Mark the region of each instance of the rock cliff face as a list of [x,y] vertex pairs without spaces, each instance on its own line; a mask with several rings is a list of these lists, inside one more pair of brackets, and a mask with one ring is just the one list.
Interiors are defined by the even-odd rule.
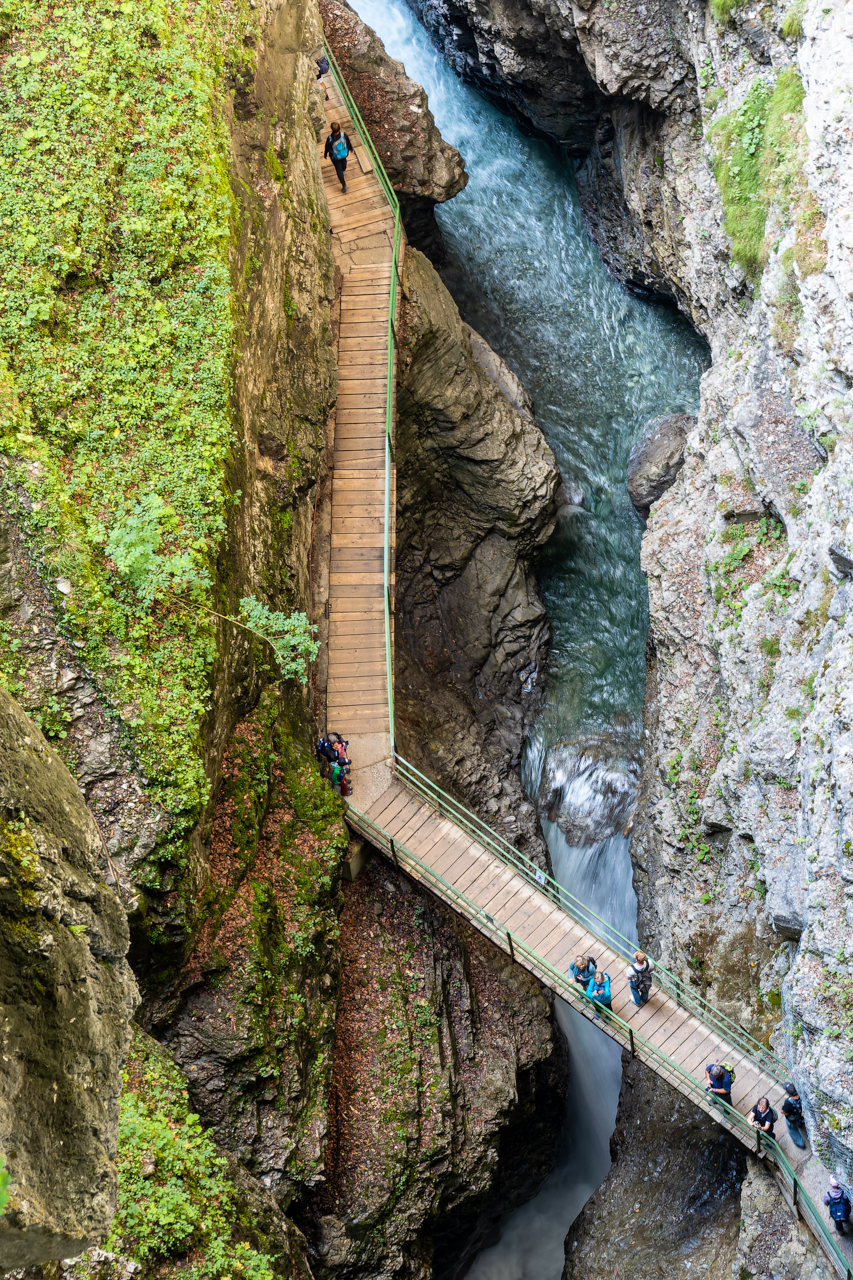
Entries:
[[0,1270],[73,1254],[102,1238],[109,1226],[116,1202],[116,1153],[121,1065],[130,1039],[130,1021],[139,997],[126,957],[130,937],[122,904],[100,878],[101,837],[76,782],[31,719],[0,689],[0,982],[3,994],[3,1052],[0,1064],[0,1147],[11,1182],[11,1198],[0,1220]]
[[564,1112],[567,1077],[566,1045],[538,983],[448,910],[376,855],[346,891],[341,923],[342,981],[334,1056],[331,1135],[326,1151],[326,1182],[311,1196],[299,1220],[312,1243],[312,1267],[317,1278],[451,1280],[462,1276],[479,1249],[494,1241],[503,1216],[534,1193],[554,1167],[557,1137]]
[[544,856],[533,806],[525,799],[515,769],[521,750],[525,698],[534,689],[548,640],[547,619],[531,567],[532,557],[553,530],[559,476],[553,455],[535,423],[524,389],[480,337],[468,329],[438,275],[423,256],[412,250],[406,256],[401,344],[398,367],[397,474],[397,716],[401,750],[416,765],[429,761],[430,773],[462,794],[530,852]]
[[709,339],[715,362],[703,381],[700,420],[687,436],[686,461],[673,487],[653,506],[643,549],[651,607],[645,769],[633,846],[643,934],[671,966],[760,1038],[772,1033],[806,1101],[811,1139],[821,1158],[849,1178],[853,1157],[850,1001],[853,997],[849,923],[853,807],[850,772],[851,569],[850,424],[853,420],[849,244],[850,109],[844,96],[852,59],[842,7],[594,3],[553,10],[532,2],[502,5],[426,4],[420,11],[458,69],[573,150],[579,157],[578,186],[590,229],[611,269],[631,287],[671,296]]

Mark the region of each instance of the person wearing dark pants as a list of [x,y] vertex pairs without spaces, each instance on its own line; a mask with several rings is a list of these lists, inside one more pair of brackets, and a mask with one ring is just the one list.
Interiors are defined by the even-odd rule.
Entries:
[[840,1185],[836,1177],[830,1176],[830,1190],[824,1195],[823,1202],[828,1208],[835,1225],[836,1231],[840,1234],[845,1234],[844,1223],[849,1219],[851,1211],[851,1202],[844,1189]]
[[793,1083],[788,1081],[784,1086],[787,1097],[781,1108],[786,1122],[788,1133],[795,1145],[803,1150],[806,1146],[806,1133],[802,1102]]
[[350,140],[337,121],[332,121],[331,126],[331,131],[326,141],[324,152],[324,156],[331,160],[341,184],[342,190],[346,193],[348,189],[345,177],[348,155],[354,150]]
[[731,1091],[733,1082],[732,1073],[723,1064],[711,1063],[705,1068],[706,1080],[706,1091],[727,1104],[732,1105]]

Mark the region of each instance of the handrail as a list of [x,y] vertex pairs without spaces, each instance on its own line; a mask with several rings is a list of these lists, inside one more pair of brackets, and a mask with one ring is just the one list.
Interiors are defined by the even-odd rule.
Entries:
[[361,144],[369,155],[373,168],[385,196],[394,214],[394,234],[392,242],[392,266],[389,297],[387,377],[386,382],[386,419],[384,461],[385,470],[383,563],[384,583],[384,621],[389,728],[392,756],[394,748],[393,667],[391,641],[390,533],[391,525],[391,470],[393,454],[394,355],[396,344],[396,333],[394,323],[399,275],[402,228],[399,201],[368,131],[365,126],[358,107],[350,93],[334,53],[330,47],[325,46],[324,50],[330,65],[331,73],[342,99],[359,131]]
[[[802,1213],[839,1276],[853,1280],[853,1270],[838,1247],[824,1220],[778,1143],[757,1130],[733,1107],[721,1101],[711,1103],[704,1085],[613,1011],[598,1010],[604,1029],[635,1057],[650,1064],[661,1078],[672,1084],[720,1123],[753,1148],[757,1154],[769,1156],[775,1163],[779,1177],[791,1196],[792,1205]],[[349,802],[347,819],[402,869],[415,871],[417,877],[465,917],[485,936],[516,960],[522,959],[525,967],[591,1021],[596,1015],[595,1003],[565,973],[558,969],[481,906],[424,862],[403,842],[399,841]]]
[[[395,218],[389,308],[385,457],[384,554],[385,640],[391,749],[396,773],[409,788],[476,839],[584,927],[625,958],[631,958],[638,944],[621,934],[491,828],[394,751],[393,671],[390,635],[390,522],[395,332],[393,320],[396,305],[401,229],[399,202],[333,53],[327,46],[326,53],[337,88],[359,130],[361,138]],[[703,1085],[614,1012],[604,1014],[606,1031],[633,1055],[649,1063],[662,1078],[669,1081],[742,1140],[755,1143],[756,1153],[773,1159],[779,1179],[792,1197],[792,1205],[801,1213],[839,1276],[853,1280],[853,1271],[778,1143],[759,1132],[739,1112],[722,1101],[711,1103]],[[484,935],[515,959],[521,957],[526,967],[590,1020],[596,1016],[592,1001],[574,982],[485,910],[349,802],[347,819],[400,866],[413,868],[420,879],[458,910]],[[680,979],[656,963],[655,984],[750,1057],[780,1082],[790,1074],[782,1061],[705,1000],[683,986]]]
[[[623,935],[532,861],[407,761],[398,755],[395,759],[397,777],[444,816],[451,817],[453,821],[585,928],[629,962],[640,944]],[[655,982],[661,990],[748,1056],[781,1083],[789,1078],[789,1069],[778,1057],[655,960]]]

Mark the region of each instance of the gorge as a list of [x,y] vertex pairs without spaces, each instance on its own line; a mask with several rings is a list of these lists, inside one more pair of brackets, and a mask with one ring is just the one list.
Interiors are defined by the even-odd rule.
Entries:
[[[329,643],[317,551],[328,531],[340,290],[316,148],[324,123],[314,61],[322,46],[321,14],[311,2],[189,5],[0,8],[2,98],[2,674],[10,751],[28,770],[3,767],[4,1002],[22,1013],[2,1073],[2,1150],[12,1178],[0,1227],[0,1266],[31,1275],[236,1275],[553,1277],[564,1276],[830,1276],[830,1267],[763,1169],[706,1120],[401,873],[375,856],[354,882],[340,876],[358,852],[312,759],[324,656],[311,657],[308,687],[272,676],[266,637],[303,609]],[[416,17],[396,0],[348,7],[321,5],[328,40],[366,93],[363,110],[402,202],[408,234],[398,366],[397,709],[405,754],[743,1027],[785,1057],[804,1102],[813,1157],[790,1151],[813,1198],[850,1167],[850,1003],[849,534],[848,43],[846,10],[688,4],[422,5]],[[681,440],[644,528],[623,484],[631,452],[649,422],[676,415]],[[407,80],[359,19],[406,63]],[[64,1174],[44,1193],[51,1152]],[[81,1064],[99,1062],[92,1095]]]

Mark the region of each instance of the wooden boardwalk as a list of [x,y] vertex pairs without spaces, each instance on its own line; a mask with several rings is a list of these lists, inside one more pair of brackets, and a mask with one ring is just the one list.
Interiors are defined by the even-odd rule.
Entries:
[[[389,307],[394,217],[330,75],[327,121],[338,119],[357,147],[347,166],[348,193],[343,193],[331,163],[323,158],[325,135],[319,151],[331,217],[333,252],[343,276],[338,345],[339,384],[335,426],[329,600],[329,659],[325,726],[349,738],[353,787],[349,818],[352,826],[389,850],[392,837],[400,864],[465,915],[458,892],[486,914],[486,923],[469,907],[467,914],[500,946],[508,950],[507,932],[531,951],[515,957],[578,1007],[577,990],[566,975],[576,954],[592,954],[611,979],[613,1011],[629,1023],[636,1037],[636,1055],[725,1125],[725,1115],[703,1094],[705,1065],[724,1060],[736,1066],[733,1106],[744,1115],[765,1094],[778,1111],[783,1097],[778,1080],[657,986],[646,1006],[635,1008],[624,973],[627,962],[521,874],[405,785],[393,774],[385,641],[383,553],[385,514],[385,451]],[[395,491],[393,464],[390,469],[390,526],[392,607]],[[679,1074],[642,1044],[644,1038],[699,1085],[688,1090]],[[624,1036],[600,1019],[601,1030],[624,1042]],[[594,1011],[581,1001],[581,1011],[590,1018]]]
[[[331,162],[323,157],[326,134],[318,147],[331,219],[333,253],[343,275],[337,356],[339,376],[335,423],[329,603],[329,651],[326,714],[327,727],[349,740],[353,769],[354,798],[363,801],[386,785],[391,753],[384,608],[385,451],[390,286],[393,261],[394,215],[330,75],[325,117],[340,122],[356,149],[347,162],[347,193],[343,192]],[[392,466],[390,503],[392,556],[395,492]]]

